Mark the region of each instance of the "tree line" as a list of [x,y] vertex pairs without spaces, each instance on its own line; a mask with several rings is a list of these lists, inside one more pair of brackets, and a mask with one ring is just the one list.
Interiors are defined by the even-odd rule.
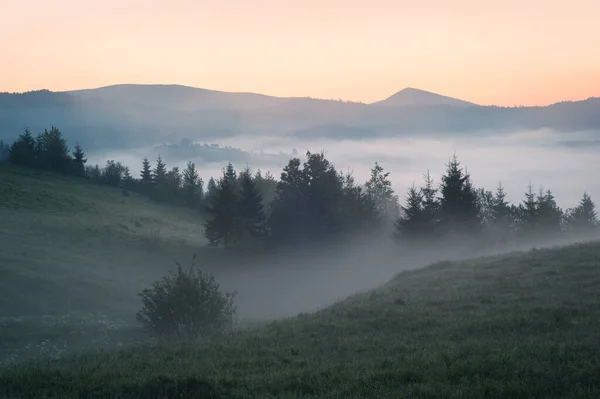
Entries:
[[59,129],[54,126],[35,137],[26,129],[9,148],[1,142],[0,151],[13,164],[75,175],[91,181],[141,193],[155,201],[193,208],[205,214],[205,234],[210,244],[227,248],[238,246],[256,248],[295,246],[333,241],[357,234],[390,234],[401,244],[411,248],[443,241],[470,242],[477,246],[500,244],[534,238],[544,239],[598,232],[598,219],[594,202],[588,193],[584,192],[578,206],[564,210],[557,205],[551,190],[529,186],[519,204],[509,204],[501,182],[493,192],[475,186],[470,175],[461,165],[456,155],[451,157],[438,183],[426,172],[421,185],[414,184],[408,190],[402,203],[392,188],[388,173],[376,162],[369,178],[364,184],[358,184],[351,172],[339,172],[323,153],[307,153],[304,161],[293,157],[284,168],[278,181],[271,173],[253,172],[247,167],[238,172],[230,162],[217,180],[210,178],[206,187],[194,164],[190,161],[182,172],[176,167],[168,169],[160,155],[153,166],[147,158],[143,159],[140,177],[131,176],[128,166],[110,159],[104,167],[86,165],[85,153],[77,143],[71,152]]

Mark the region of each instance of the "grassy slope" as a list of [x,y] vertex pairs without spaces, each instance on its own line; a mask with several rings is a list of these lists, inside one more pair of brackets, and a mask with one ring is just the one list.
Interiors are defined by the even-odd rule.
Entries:
[[0,305],[0,363],[30,357],[56,355],[91,347],[100,347],[138,338],[134,316],[140,305],[137,293],[172,267],[174,259],[186,258],[205,245],[200,216],[192,210],[156,205],[136,194],[125,197],[120,190],[94,185],[82,180],[0,164]]
[[590,243],[555,249],[455,263],[440,263],[424,269],[401,274],[393,281],[377,290],[349,298],[323,311],[276,322],[258,329],[179,346],[159,346],[126,349],[116,354],[93,354],[40,365],[24,366],[0,373],[0,391],[7,395],[57,397],[268,397],[286,398],[309,397],[369,398],[380,397],[506,398],[600,397],[600,243]]

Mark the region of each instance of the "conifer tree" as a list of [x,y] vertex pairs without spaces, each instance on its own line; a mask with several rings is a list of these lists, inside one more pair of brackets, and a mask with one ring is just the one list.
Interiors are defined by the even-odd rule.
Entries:
[[72,152],[73,156],[74,166],[74,174],[81,176],[85,176],[85,165],[87,160],[83,151],[79,143],[76,143],[74,151]]
[[248,234],[252,237],[264,237],[266,234],[266,220],[262,203],[263,198],[256,185],[248,166],[240,175],[240,214],[241,222],[244,233]]
[[155,168],[152,172],[152,175],[153,181],[157,186],[161,186],[165,181],[167,173],[167,170],[166,165],[162,160],[161,156],[159,155],[157,159]]
[[10,163],[17,165],[31,167],[35,165],[36,161],[36,143],[34,138],[28,129],[25,129],[24,133],[20,134],[16,141],[11,146],[8,159]]
[[430,234],[432,236],[436,235],[438,219],[438,213],[440,208],[440,204],[436,196],[438,191],[434,186],[434,182],[430,175],[429,169],[424,176],[424,184],[420,189],[422,196],[423,220],[423,226]]
[[239,227],[239,199],[236,191],[237,181],[236,174],[231,163],[223,170],[223,176],[217,185],[213,194],[209,199],[209,205],[206,206],[206,210],[209,216],[205,228],[205,235],[211,245],[222,245],[226,248],[238,242],[240,230]]
[[528,190],[525,194],[525,199],[522,204],[519,205],[520,217],[520,229],[522,235],[532,234],[537,227],[538,221],[538,204],[531,182],[528,186]]
[[544,188],[540,188],[537,199],[538,211],[538,232],[546,236],[551,236],[560,233],[562,229],[563,216],[563,212],[558,206],[552,193],[551,190],[544,191]]
[[507,240],[512,229],[512,213],[510,205],[506,199],[506,194],[503,186],[501,182],[499,182],[493,201],[492,212],[492,224],[497,240],[503,242]]
[[442,176],[440,212],[443,222],[443,227],[446,232],[450,234],[457,233],[466,233],[475,234],[480,230],[481,224],[479,218],[479,212],[476,193],[472,185],[468,172],[464,173],[455,154],[447,166],[446,174]]
[[391,186],[391,182],[389,179],[390,172],[384,172],[382,165],[381,167],[376,161],[371,171],[370,179],[365,183],[365,192],[376,205],[376,209],[380,217],[392,220],[395,220],[398,216],[398,200]]
[[577,207],[570,212],[569,225],[570,230],[576,233],[589,233],[597,231],[599,226],[598,219],[598,215],[593,201],[590,195],[585,191]]
[[423,238],[428,226],[425,225],[426,216],[424,209],[424,196],[421,190],[414,185],[414,183],[409,189],[406,196],[406,205],[401,207],[401,215],[396,222],[396,230],[395,235],[403,241],[418,241]]
[[199,175],[194,163],[189,161],[186,168],[183,172],[183,189],[186,205],[192,208],[197,208],[201,202],[203,198],[203,182]]
[[147,157],[146,156],[143,160],[142,165],[142,169],[140,175],[140,183],[146,192],[147,194],[152,182],[152,175],[151,166],[149,161]]
[[36,140],[37,166],[47,170],[51,170],[59,172],[68,172],[69,168],[72,164],[72,159],[70,156],[68,146],[59,129],[54,126],[53,125],[49,131],[45,129],[43,133],[37,136]]

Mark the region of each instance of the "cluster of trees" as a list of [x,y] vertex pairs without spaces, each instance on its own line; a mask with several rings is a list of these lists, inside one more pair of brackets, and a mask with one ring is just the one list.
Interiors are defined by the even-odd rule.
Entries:
[[[370,179],[362,185],[357,185],[351,173],[339,173],[322,153],[316,154],[307,153],[307,160],[303,163],[297,158],[290,160],[275,187],[275,194],[267,207],[260,207],[260,191],[254,189],[247,169],[240,173],[241,185],[231,164],[224,171],[223,176],[216,184],[216,194],[211,200],[207,230],[207,237],[211,243],[231,246],[245,241],[247,237],[267,239],[269,243],[277,245],[294,245],[332,240],[356,233],[371,234],[392,230],[399,242],[411,248],[443,241],[463,241],[476,246],[500,244],[525,239],[552,239],[570,234],[584,235],[599,231],[598,216],[590,194],[584,193],[577,207],[564,210],[558,206],[551,191],[540,188],[536,193],[530,184],[523,200],[520,204],[509,204],[501,182],[495,192],[475,187],[469,173],[462,168],[455,154],[450,160],[438,186],[427,171],[422,186],[413,185],[407,192],[404,205],[400,205],[389,179],[389,173],[376,163],[371,172]],[[253,222],[260,227],[252,231]]]
[[78,144],[71,153],[59,129],[53,127],[34,138],[27,129],[6,151],[6,145],[0,145],[0,152],[7,152],[7,159],[15,164],[77,175],[95,182],[142,193],[157,201],[186,206],[206,212],[205,234],[210,243],[226,247],[247,244],[255,248],[260,243],[276,246],[301,245],[316,242],[321,243],[358,233],[366,234],[389,233],[410,247],[442,240],[465,240],[479,245],[531,238],[552,238],[567,234],[587,234],[598,230],[598,218],[592,198],[585,192],[576,207],[564,210],[558,206],[551,190],[536,190],[530,184],[521,204],[509,204],[501,182],[494,192],[475,187],[470,175],[460,164],[456,156],[451,158],[438,184],[426,172],[422,186],[410,186],[402,206],[391,185],[388,173],[376,162],[368,182],[358,185],[351,172],[344,173],[336,170],[323,153],[307,153],[305,162],[296,157],[290,160],[277,180],[269,173],[263,175],[259,169],[255,174],[247,167],[238,173],[230,162],[217,182],[211,177],[205,189],[203,180],[191,161],[182,172],[176,166],[169,170],[159,155],[154,166],[144,158],[139,178],[131,176],[127,166],[109,159],[104,167],[86,165],[85,154]]
[[10,147],[8,151],[8,161],[13,164],[28,167],[33,167],[57,172],[73,174],[83,176],[84,172],[85,156],[80,146],[77,144],[71,155],[69,148],[59,129],[53,126],[49,130],[45,129],[43,133],[41,133],[34,137],[27,128]]
[[415,244],[424,243],[451,237],[455,239],[467,239],[478,244],[506,243],[511,240],[536,239],[552,239],[568,234],[586,235],[598,230],[599,224],[594,202],[588,193],[584,192],[580,202],[576,207],[564,210],[558,206],[551,190],[544,190],[541,186],[536,193],[530,183],[522,202],[518,204],[511,204],[507,201],[505,189],[500,181],[495,193],[481,188],[475,188],[470,175],[461,167],[457,157],[453,155],[437,188],[429,174],[425,174],[422,187],[412,186],[408,191],[405,205],[401,207],[401,214],[396,223],[396,235],[404,242]]

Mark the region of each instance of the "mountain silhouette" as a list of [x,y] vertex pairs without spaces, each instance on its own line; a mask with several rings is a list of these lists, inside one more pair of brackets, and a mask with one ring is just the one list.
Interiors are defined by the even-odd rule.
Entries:
[[398,92],[384,100],[372,104],[372,105],[383,106],[402,106],[417,105],[426,106],[437,105],[462,106],[476,106],[476,104],[450,97],[441,95],[427,91],[408,87]]

